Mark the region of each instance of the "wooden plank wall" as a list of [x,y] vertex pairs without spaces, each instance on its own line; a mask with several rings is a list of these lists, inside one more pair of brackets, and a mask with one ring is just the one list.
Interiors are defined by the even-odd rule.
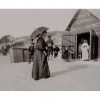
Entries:
[[29,58],[29,54],[28,49],[24,49],[23,52],[24,53],[23,58],[23,62],[28,62]]
[[98,58],[100,58],[100,37],[98,37]]
[[27,62],[28,62],[28,55],[29,57],[28,49],[24,48],[12,48],[13,53],[11,54],[14,55],[10,57],[14,57],[10,59],[14,59],[10,62],[14,63]]
[[97,51],[97,55],[99,56],[96,57],[100,58],[100,27],[95,27],[97,28],[94,28],[95,33],[96,31],[97,37],[98,40],[96,45],[98,45],[95,47],[98,47],[96,51]]

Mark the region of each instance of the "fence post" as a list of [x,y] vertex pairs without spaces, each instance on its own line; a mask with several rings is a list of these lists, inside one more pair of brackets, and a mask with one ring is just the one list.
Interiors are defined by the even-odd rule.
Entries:
[[23,62],[25,61],[24,58],[24,48],[22,48],[22,50]]

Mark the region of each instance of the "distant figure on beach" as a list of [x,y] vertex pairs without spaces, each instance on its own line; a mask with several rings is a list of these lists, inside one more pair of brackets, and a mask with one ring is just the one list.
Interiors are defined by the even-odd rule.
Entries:
[[86,61],[89,60],[89,46],[87,40],[84,40],[82,46],[81,45],[82,56],[82,60]]
[[71,50],[71,47],[67,46],[63,46],[62,49],[62,58],[66,61],[72,61],[73,56],[74,52],[74,51]]
[[[42,78],[49,78],[50,76],[50,72],[47,60],[47,56],[46,47],[47,46],[45,40],[45,38],[47,34],[47,28],[42,28],[44,27],[40,28],[42,27],[38,28],[36,31],[37,33],[36,37],[38,38],[36,43],[34,55],[33,62],[32,77],[35,79],[33,80],[38,80]],[[40,32],[37,31],[38,29],[39,31]]]
[[3,56],[6,55],[7,55],[7,51],[8,49],[6,44],[2,45],[2,47],[1,49]]
[[54,54],[54,58],[56,58],[58,55],[59,50],[60,51],[59,47],[56,45],[55,46],[53,49]]
[[62,56],[61,54],[62,59],[65,59],[65,49],[66,51],[65,46],[62,46],[61,50],[62,48]]
[[69,45],[68,50],[68,61],[72,61],[73,56],[74,52]]
[[66,46],[62,46],[62,59],[66,60],[64,61],[68,60],[68,48]]

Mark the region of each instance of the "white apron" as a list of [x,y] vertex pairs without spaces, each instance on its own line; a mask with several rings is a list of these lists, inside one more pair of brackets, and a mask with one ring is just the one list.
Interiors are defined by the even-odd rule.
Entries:
[[82,53],[82,60],[88,60],[89,58],[89,45],[87,43],[83,43],[81,47]]

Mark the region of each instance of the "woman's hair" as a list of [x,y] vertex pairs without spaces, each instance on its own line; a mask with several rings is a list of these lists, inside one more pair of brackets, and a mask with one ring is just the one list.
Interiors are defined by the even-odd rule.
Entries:
[[46,29],[45,31],[42,32],[42,34],[47,33]]
[[48,32],[46,30],[41,33],[43,34],[39,34],[35,37],[41,38],[43,35],[44,34]]
[[85,43],[87,43],[87,40],[84,40]]

